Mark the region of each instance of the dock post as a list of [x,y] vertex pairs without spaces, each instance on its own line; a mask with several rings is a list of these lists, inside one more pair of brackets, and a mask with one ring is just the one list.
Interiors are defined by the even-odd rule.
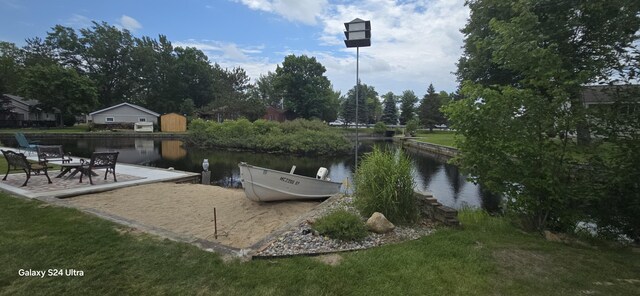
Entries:
[[209,168],[209,164],[208,159],[204,159],[202,165],[203,168],[201,180],[201,184],[208,185],[210,185],[211,177],[211,172],[207,169]]
[[208,185],[210,185],[211,177],[211,172],[209,171],[203,171],[202,173],[201,180],[201,184]]

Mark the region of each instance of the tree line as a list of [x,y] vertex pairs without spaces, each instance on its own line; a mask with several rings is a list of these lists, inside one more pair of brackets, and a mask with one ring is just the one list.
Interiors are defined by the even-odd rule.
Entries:
[[[443,106],[447,105],[452,101],[459,97],[458,93],[448,93],[445,91],[436,92],[434,86],[430,83],[427,89],[427,93],[421,99],[411,90],[405,90],[401,95],[397,95],[392,92],[388,92],[380,97],[374,87],[361,83],[358,92],[358,118],[360,123],[375,124],[373,123],[382,122],[388,125],[405,125],[411,121],[414,121],[418,124],[426,128],[432,129],[438,125],[447,124],[447,119],[442,110]],[[353,87],[342,100],[340,116],[346,122],[355,122],[356,98],[356,86]]]
[[[209,114],[217,112],[232,118],[244,117],[253,120],[263,116],[267,105],[283,109],[288,119],[303,118],[333,121],[340,117],[347,122],[355,122],[355,86],[344,96],[333,88],[325,74],[326,68],[313,57],[289,55],[275,70],[262,75],[252,83],[245,70],[239,67],[227,69],[212,61],[200,50],[192,47],[176,47],[162,34],[156,39],[145,36],[135,38],[127,29],[121,29],[104,22],[94,22],[91,27],[77,30],[60,25],[53,27],[44,38],[36,37],[26,39],[26,45],[21,48],[12,43],[0,41],[0,93],[16,94],[39,101],[41,110],[52,112],[59,111],[64,118],[72,122],[75,116],[124,102],[136,104],[161,113],[176,112],[184,114]],[[406,124],[409,120],[418,118],[426,128],[446,122],[439,107],[449,101],[450,95],[445,92],[435,93],[432,85],[419,107],[417,98],[411,90],[397,96],[390,92],[382,96],[383,103],[373,86],[360,83],[359,98],[359,123],[369,123]]]
[[38,100],[43,111],[58,111],[67,118],[124,102],[136,104],[160,113],[173,112],[188,114],[198,111],[203,113],[219,111],[234,117],[245,117],[252,120],[262,117],[267,106],[281,107],[287,111],[287,116],[291,118],[317,118],[330,121],[337,117],[340,93],[334,91],[324,73],[326,69],[312,57],[289,55],[275,71],[262,76],[252,84],[245,70],[239,67],[227,69],[212,61],[200,50],[192,47],[176,47],[162,34],[156,39],[148,37],[134,37],[127,29],[121,29],[103,22],[94,22],[91,27],[78,30],[59,25],[52,28],[44,38],[37,37],[26,39],[26,45],[21,48],[12,43],[0,41],[0,93],[11,93]]

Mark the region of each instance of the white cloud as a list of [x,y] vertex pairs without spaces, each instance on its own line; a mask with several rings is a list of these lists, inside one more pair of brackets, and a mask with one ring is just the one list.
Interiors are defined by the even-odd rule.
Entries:
[[[342,46],[341,55],[336,54],[332,57],[335,61],[325,64],[329,78],[333,81],[336,87],[343,90],[351,88],[355,83],[355,49],[345,49],[343,41],[344,23],[356,18],[371,20],[372,32],[372,47],[360,48],[360,79],[365,83],[375,86],[377,91],[382,94],[388,91],[399,93],[406,89],[412,89],[418,94],[424,94],[429,83],[433,83],[437,90],[453,91],[456,86],[455,76],[451,73],[456,70],[455,64],[462,53],[463,35],[459,31],[464,25],[469,15],[469,10],[464,6],[464,0],[406,1],[402,2],[396,1],[369,0],[360,1],[356,4],[345,4],[333,6],[320,17],[323,28],[319,41],[328,46]],[[354,78],[344,79],[351,76]]]
[[73,14],[70,18],[65,21],[64,22],[65,25],[70,27],[77,28],[87,28],[92,26],[92,20],[86,16],[77,14]]
[[275,63],[270,62],[268,58],[262,57],[264,45],[250,46],[240,46],[234,43],[211,40],[188,40],[181,42],[173,42],[174,47],[194,47],[204,52],[207,56],[212,64],[216,63],[220,65],[224,68],[228,68],[239,67],[243,68],[252,79],[257,79],[261,74],[265,74],[269,71],[274,71],[276,67]]
[[[360,48],[360,77],[363,82],[376,87],[379,93],[390,91],[398,94],[407,89],[413,90],[418,94],[424,94],[429,83],[433,83],[437,90],[454,91],[457,85],[454,74],[455,65],[462,52],[463,36],[459,31],[465,24],[469,15],[469,9],[464,6],[464,0],[416,0],[398,1],[388,0],[332,1],[331,5],[327,1],[265,0],[232,0],[241,3],[252,9],[273,13],[291,21],[320,26],[321,31],[317,37],[318,44],[327,47],[327,51],[306,53],[316,57],[327,69],[327,75],[336,88],[345,92],[355,84],[355,48],[346,49],[343,40],[344,23],[356,18],[371,20],[372,28],[372,47]],[[291,51],[305,52],[309,50],[297,48]]]
[[254,10],[264,11],[276,14],[290,21],[299,22],[310,25],[315,25],[317,22],[317,18],[320,17],[328,5],[328,0],[235,0]]
[[137,20],[132,17],[126,15],[122,15],[118,20],[119,24],[121,27],[130,31],[134,32],[139,29],[143,27],[142,26]]

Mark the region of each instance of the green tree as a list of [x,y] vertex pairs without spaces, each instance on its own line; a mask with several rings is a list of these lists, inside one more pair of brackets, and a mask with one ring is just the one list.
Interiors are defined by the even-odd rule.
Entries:
[[440,109],[442,105],[441,102],[440,95],[435,92],[435,89],[431,83],[428,88],[427,93],[424,97],[419,107],[419,118],[421,125],[427,127],[432,133],[434,126],[445,123],[445,119],[443,114]]
[[373,124],[381,120],[383,110],[381,102],[378,98],[378,94],[373,87],[369,87],[365,93],[366,97],[367,115],[367,124]]
[[400,115],[399,120],[401,125],[407,124],[410,120],[414,118],[416,109],[415,105],[418,101],[418,98],[413,91],[409,90],[405,90],[402,95],[400,99],[401,103],[400,110]]
[[174,51],[176,55],[175,68],[175,74],[177,75],[178,87],[183,97],[187,97],[193,100],[196,107],[204,106],[218,99],[213,95],[218,94],[218,89],[222,94],[222,88],[215,84],[215,77],[206,55],[201,51],[192,47],[181,48],[183,47],[176,47]]
[[214,67],[215,95],[214,100],[209,107],[216,109],[223,110],[227,113],[234,116],[245,117],[251,120],[255,120],[263,116],[265,112],[265,102],[259,96],[254,86],[250,84],[250,79],[244,69],[237,67],[230,70],[224,69],[215,63]]
[[389,92],[382,96],[383,102],[384,107],[383,112],[381,119],[385,124],[394,125],[398,123],[398,109],[396,103],[396,97],[393,92]]
[[582,2],[521,0],[508,2],[493,0],[468,1],[472,16],[463,31],[465,35],[464,54],[460,61],[457,74],[463,86],[462,93],[464,98],[449,105],[446,109],[453,126],[465,139],[457,145],[462,153],[456,160],[464,169],[493,191],[507,194],[507,209],[520,217],[529,225],[538,229],[550,228],[569,231],[577,221],[585,218],[585,209],[593,202],[591,194],[583,194],[593,189],[577,171],[575,147],[568,137],[584,126],[587,117],[581,101],[582,85],[606,79],[614,69],[626,68],[627,54],[638,37],[636,33],[640,27],[640,4],[636,1],[588,1]]
[[341,91],[336,91],[332,88],[330,91],[325,104],[327,104],[324,109],[323,114],[321,118],[325,121],[330,122],[337,120],[339,113],[341,109]]
[[58,65],[35,65],[26,69],[25,74],[24,81],[21,92],[28,98],[38,100],[40,109],[53,113],[57,110],[59,110],[63,118],[74,116],[78,114],[87,113],[97,106],[97,91],[91,80],[86,77],[79,75],[74,69],[64,68]]
[[22,54],[21,50],[12,43],[0,41],[0,95],[7,93],[12,94],[16,94],[20,85],[23,69],[20,61]]
[[330,118],[325,118],[326,114],[337,114],[338,110],[326,110],[336,105],[327,103],[332,97],[331,85],[328,79],[324,74],[326,71],[325,67],[316,60],[315,57],[288,55],[285,58],[281,66],[277,66],[274,79],[275,91],[283,97],[285,109],[290,112],[296,117],[307,118],[305,119],[318,118],[324,120],[330,120]]
[[44,40],[38,37],[33,38],[25,39],[26,45],[23,47],[24,59],[23,63],[25,67],[29,67],[35,65],[48,65],[57,64],[54,53],[54,48]]
[[132,61],[132,69],[135,73],[136,80],[133,86],[133,93],[130,101],[160,113],[175,112],[180,108],[181,102],[179,98],[184,98],[186,92],[189,84],[181,82],[184,79],[189,79],[190,76],[182,76],[176,71],[177,67],[177,56],[172,45],[165,36],[160,35],[158,40],[147,37],[135,38],[135,44],[131,51]]
[[[358,95],[359,99],[358,104],[358,123],[360,124],[375,123],[381,115],[381,105],[378,99],[377,100],[378,95],[374,87],[361,83],[359,84]],[[353,88],[349,90],[342,102],[341,114],[345,121],[346,122],[356,122],[355,110],[356,108],[356,85]]]
[[187,98],[183,100],[179,106],[179,113],[189,116],[190,116],[194,113],[195,109],[195,105],[191,99]]
[[[594,195],[595,202],[592,207],[587,208],[591,218],[599,228],[598,232],[616,238],[623,234],[640,244],[640,169],[640,154],[636,152],[640,150],[640,107],[640,87],[636,85],[630,85],[628,81],[619,81],[620,85],[598,87],[613,103],[589,108],[591,110],[589,120],[593,127],[592,131],[598,138],[606,139],[606,142],[596,142],[605,149],[596,149],[590,158],[588,170],[581,170],[581,175],[586,175],[590,190],[584,194]],[[640,56],[637,50],[629,68],[637,68]],[[634,78],[635,74],[622,72],[618,77],[629,78]]]
[[134,44],[134,39],[129,31],[125,29],[121,30],[104,22],[100,23],[94,22],[92,27],[80,29],[81,36],[78,39],[80,49],[79,53],[82,57],[82,67],[97,87],[98,93],[99,107],[107,107],[118,103],[130,101],[134,93],[134,85],[137,80],[132,69],[132,52]]
[[279,108],[283,108],[282,96],[276,91],[275,84],[276,74],[270,71],[265,75],[260,75],[256,82],[256,87],[259,96],[262,101],[264,101],[265,105],[274,107]]

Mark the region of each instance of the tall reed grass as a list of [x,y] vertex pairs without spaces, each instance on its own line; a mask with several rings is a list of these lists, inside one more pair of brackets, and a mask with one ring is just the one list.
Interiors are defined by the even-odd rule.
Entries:
[[356,186],[355,195],[355,204],[362,214],[368,216],[376,212],[384,214],[387,219],[396,224],[409,224],[415,222],[418,217],[418,212],[414,190],[415,183],[412,176],[411,160],[400,150],[383,150],[376,146],[371,153],[365,156],[357,170],[355,181]]

